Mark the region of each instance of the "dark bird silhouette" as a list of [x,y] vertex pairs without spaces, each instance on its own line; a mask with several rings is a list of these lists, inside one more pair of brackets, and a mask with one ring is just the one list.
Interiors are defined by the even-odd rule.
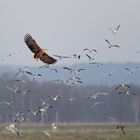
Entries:
[[118,129],[120,129],[123,135],[126,135],[126,133],[124,129],[126,126],[124,125],[119,125],[117,123],[115,128]]

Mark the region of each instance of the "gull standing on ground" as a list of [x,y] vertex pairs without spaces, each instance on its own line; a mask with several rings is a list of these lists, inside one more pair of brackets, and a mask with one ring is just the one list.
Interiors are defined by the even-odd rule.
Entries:
[[50,133],[46,130],[43,131],[43,132],[47,137],[51,137]]
[[53,131],[54,130],[58,129],[58,128],[53,121],[52,126]]
[[123,135],[126,135],[126,133],[124,129],[126,126],[121,124],[114,124],[117,126],[114,128],[119,129],[120,129]]

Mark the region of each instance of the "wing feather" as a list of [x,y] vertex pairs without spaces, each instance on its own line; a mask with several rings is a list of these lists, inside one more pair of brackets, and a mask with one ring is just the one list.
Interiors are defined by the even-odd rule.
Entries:
[[39,59],[45,63],[50,64],[54,64],[57,60],[45,53],[41,56],[43,57],[39,57],[41,58]]
[[34,53],[36,53],[40,51],[38,50],[42,50],[41,49],[34,39],[32,37],[30,34],[26,34],[24,38],[24,40],[29,49]]

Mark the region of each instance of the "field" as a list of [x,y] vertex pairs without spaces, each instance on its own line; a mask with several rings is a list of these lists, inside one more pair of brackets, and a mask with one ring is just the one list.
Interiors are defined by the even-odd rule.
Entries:
[[0,135],[0,140],[18,140],[16,139],[25,140],[47,140],[45,139],[52,140],[140,140],[140,125],[133,125],[131,124],[127,125],[126,130],[125,128],[126,134],[127,135],[123,135],[121,131],[122,130],[119,130],[115,129],[114,125],[98,124],[73,124],[69,125],[65,124],[57,125],[58,128],[54,130],[52,129],[51,125],[21,125],[20,128],[20,132],[21,136],[17,136],[17,135],[11,132],[5,130],[5,126],[1,126],[0,129],[1,130]]

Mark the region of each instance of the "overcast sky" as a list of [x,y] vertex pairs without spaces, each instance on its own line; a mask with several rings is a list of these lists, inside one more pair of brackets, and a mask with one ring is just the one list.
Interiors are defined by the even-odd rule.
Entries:
[[[30,33],[32,36],[42,48],[48,48],[49,54],[68,55],[75,53],[83,54],[82,50],[85,48],[92,48],[97,49],[98,53],[96,57],[96,61],[109,62],[140,62],[140,54],[135,54],[140,49],[140,1],[138,0],[37,0],[39,1],[31,0],[0,0],[0,39],[1,43],[0,48],[0,58],[7,58],[1,63],[6,64],[10,64],[37,65],[44,64],[41,62],[34,62],[32,59],[32,54],[28,48],[25,44],[23,38],[26,33]],[[103,39],[107,39],[114,44],[120,45],[120,48],[113,48],[109,49],[107,44]],[[117,35],[113,36],[111,32],[107,28],[114,28],[119,24],[121,25]],[[85,62],[88,60],[84,55],[79,62]],[[61,63],[75,63],[74,59],[70,61],[68,60]],[[10,53],[14,53],[18,53],[11,57],[5,57]]]

